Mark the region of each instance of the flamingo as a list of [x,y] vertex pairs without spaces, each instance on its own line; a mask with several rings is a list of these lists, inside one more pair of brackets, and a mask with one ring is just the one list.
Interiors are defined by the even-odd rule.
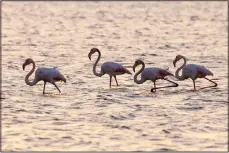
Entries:
[[[173,60],[174,67],[176,67],[176,63],[181,59],[182,59],[184,60],[184,64],[180,67],[179,67],[175,73],[175,77],[179,80],[184,80],[190,78],[193,80],[194,90],[196,90],[195,81],[198,78],[204,78],[209,81],[213,83],[214,85],[201,88],[199,89],[202,89],[212,87],[216,87],[217,85],[217,83],[205,77],[208,75],[214,76],[213,75],[213,73],[209,70],[203,66],[194,64],[187,64],[186,66],[186,59],[185,57],[181,55],[177,55],[174,61]],[[179,76],[179,72],[182,68],[182,74],[183,75]]]
[[35,73],[35,79],[31,82],[30,83],[29,78],[34,71],[35,69],[35,63],[32,58],[27,58],[23,64],[22,66],[24,71],[26,66],[32,63],[33,65],[33,67],[31,71],[26,75],[25,80],[26,84],[30,86],[33,86],[37,84],[37,82],[42,81],[40,80],[44,81],[43,94],[44,96],[45,92],[45,88],[46,82],[48,82],[54,85],[59,92],[60,94],[61,92],[60,90],[55,83],[57,81],[64,81],[66,84],[66,80],[64,76],[55,68],[38,68]]
[[[173,76],[174,76],[173,74],[169,72],[165,69],[155,67],[145,68],[145,63],[141,60],[136,60],[133,66],[133,70],[135,73],[135,69],[138,65],[142,65],[142,67],[134,76],[134,82],[138,84],[142,84],[143,83],[147,80],[152,80],[150,81],[154,82],[154,88],[151,89],[151,92],[156,92],[156,89],[160,89],[160,88],[177,87],[178,85],[178,84],[165,78],[165,77],[170,75]],[[158,87],[156,88],[156,80],[158,80],[159,79],[165,80],[172,83],[173,83],[173,85],[161,87]],[[137,76],[141,73],[141,79],[139,80],[137,80]]]
[[92,48],[89,53],[88,56],[91,61],[91,56],[96,52],[98,53],[98,57],[93,67],[93,71],[94,75],[100,77],[104,75],[104,74],[108,74],[110,78],[110,89],[111,87],[112,75],[115,79],[117,87],[118,85],[119,87],[116,77],[116,75],[121,75],[127,73],[127,74],[131,74],[131,72],[121,65],[121,64],[113,62],[107,62],[103,63],[101,67],[101,71],[99,72],[100,73],[96,72],[96,67],[99,60],[100,60],[101,54],[100,50],[96,48]]

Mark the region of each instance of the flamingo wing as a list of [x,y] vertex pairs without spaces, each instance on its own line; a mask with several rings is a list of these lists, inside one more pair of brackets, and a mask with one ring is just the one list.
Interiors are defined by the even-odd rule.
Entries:
[[213,73],[203,66],[199,65],[196,66],[196,67],[199,79],[200,78],[205,77],[207,75],[212,75],[213,77]]
[[124,67],[123,66],[118,68],[117,68],[113,70],[114,72],[123,74],[124,73],[133,74],[131,72]]
[[164,69],[159,69],[158,72],[158,76],[160,76],[160,78],[164,78],[165,76],[172,75],[173,77],[173,74],[168,71]]

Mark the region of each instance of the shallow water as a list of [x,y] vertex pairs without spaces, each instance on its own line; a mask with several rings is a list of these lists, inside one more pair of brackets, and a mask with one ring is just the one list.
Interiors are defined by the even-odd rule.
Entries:
[[[116,151],[156,151],[160,150],[187,151],[227,151],[227,109],[228,105],[227,72],[227,2],[2,2],[2,130],[3,151]],[[92,71],[92,67],[98,55],[92,55],[92,62],[88,58],[88,53],[92,47],[100,48],[102,55],[97,71],[104,61],[120,62],[133,72],[132,67],[136,59],[142,59],[148,67],[155,66],[165,68],[169,67],[170,72],[175,72],[172,62],[177,54],[182,54],[188,58],[188,63],[202,64],[210,69],[214,74],[213,79],[219,84],[215,88],[192,91],[193,85],[191,80],[178,81],[172,77],[168,78],[179,83],[179,87],[159,90],[155,93],[149,93],[153,83],[148,81],[140,85],[134,83],[133,76],[127,74],[117,77],[120,86],[116,88],[114,79],[109,90],[109,78],[106,74],[101,78],[94,75]],[[24,77],[32,67],[28,65],[24,72],[21,65],[29,57],[34,58],[37,67],[57,67],[67,80],[67,84],[57,83],[62,93],[58,95],[58,92],[52,84],[46,84],[47,95],[42,96],[43,81],[32,87],[25,84]],[[210,83],[202,78],[196,81],[197,89]],[[157,86],[164,85],[164,81],[159,81]],[[179,61],[178,66],[183,63]]]

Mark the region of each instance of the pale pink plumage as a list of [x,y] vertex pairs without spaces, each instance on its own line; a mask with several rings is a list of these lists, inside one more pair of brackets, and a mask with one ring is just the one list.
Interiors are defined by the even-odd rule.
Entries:
[[159,79],[162,79],[169,75],[174,75],[172,74],[166,70],[161,68],[153,67],[150,68],[144,68],[144,69],[141,74],[141,78],[145,80],[143,81],[149,80],[153,81],[153,82]]
[[106,62],[104,63],[103,63],[101,67],[101,71],[105,74],[111,74],[112,76],[117,75],[121,75],[125,73],[131,74],[131,72],[121,65],[121,64],[113,62]]

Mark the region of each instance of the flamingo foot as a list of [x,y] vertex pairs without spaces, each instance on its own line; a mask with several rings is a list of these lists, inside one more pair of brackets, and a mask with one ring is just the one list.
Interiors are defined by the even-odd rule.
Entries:
[[155,93],[156,91],[155,87],[154,89],[153,87],[151,90],[152,93]]

